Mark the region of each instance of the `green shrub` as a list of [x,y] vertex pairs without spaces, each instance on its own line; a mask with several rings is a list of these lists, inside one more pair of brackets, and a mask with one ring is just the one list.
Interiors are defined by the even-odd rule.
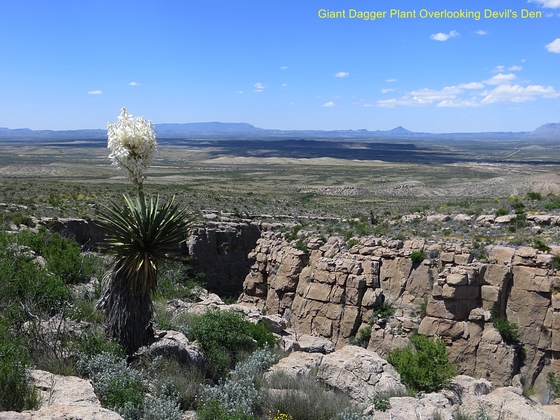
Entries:
[[114,356],[118,358],[122,358],[126,355],[124,349],[120,346],[116,340],[108,339],[103,331],[91,331],[83,332],[74,342],[74,348],[76,352],[80,354],[82,358],[89,358],[104,353]]
[[544,241],[543,239],[539,237],[535,237],[532,241],[533,248],[545,252],[549,252],[551,249]]
[[547,210],[551,210],[560,209],[560,197],[552,197],[549,202],[545,204],[545,209]]
[[156,293],[156,298],[166,301],[172,299],[178,298],[187,301],[191,301],[197,297],[197,292],[204,284],[197,278],[196,280],[192,278],[189,272],[189,268],[185,263],[174,261],[166,263],[159,272],[158,277],[158,287]]
[[392,307],[391,303],[385,301],[384,300],[380,307],[375,310],[373,314],[374,315],[371,319],[370,321],[370,325],[377,321],[383,321],[394,315],[397,309]]
[[403,349],[395,349],[389,353],[387,359],[395,368],[401,376],[401,381],[410,389],[416,392],[420,391],[431,392],[437,391],[442,388],[448,385],[456,372],[455,366],[450,363],[446,351],[446,346],[442,339],[434,339],[421,335],[416,335],[411,338],[411,344]]
[[296,249],[301,251],[308,255],[309,251],[308,247],[304,244],[302,240],[301,239],[296,242],[295,247]]
[[40,227],[38,233],[34,233],[30,231],[24,231],[19,234],[19,239],[21,244],[29,247],[35,252],[43,257],[47,261],[46,270],[58,276],[67,284],[75,284],[89,281],[92,275],[98,274],[100,267],[100,261],[98,257],[91,253],[83,254],[81,249],[78,243],[68,238],[61,237],[58,233],[51,233],[44,227]]
[[76,366],[77,370],[81,375],[89,378],[92,382],[94,390],[102,405],[107,408],[117,411],[126,407],[129,412],[132,405],[140,410],[144,397],[140,373],[128,367],[125,358],[106,352],[103,353],[91,356],[80,354]]
[[182,415],[178,403],[173,398],[165,397],[159,397],[145,396],[143,403],[143,411],[142,420],[182,420]]
[[35,256],[25,247],[18,243],[19,235],[9,235],[0,231],[0,307],[4,321],[18,329],[25,320],[31,315],[38,316],[45,314],[52,315],[55,309],[61,307],[69,298],[68,290],[60,277],[51,274],[35,260]]
[[373,403],[375,410],[381,411],[384,412],[391,408],[391,406],[389,398],[378,394],[376,394],[373,399]]
[[108,382],[105,390],[105,394],[101,396],[100,401],[103,406],[116,410],[124,406],[128,403],[138,407],[142,405],[144,398],[144,393],[141,381],[137,378],[126,375],[121,376],[113,376]]
[[547,384],[551,389],[551,399],[553,400],[559,398],[560,398],[560,377],[557,377],[555,373],[549,372],[546,379]]
[[297,225],[293,227],[292,228],[289,232],[284,233],[284,236],[287,241],[291,241],[297,239],[299,231],[305,226],[302,225]]
[[426,257],[426,255],[424,251],[413,251],[410,256],[410,260],[411,259],[413,263],[421,263]]
[[269,345],[274,347],[276,340],[263,324],[254,324],[247,320],[245,314],[239,311],[229,310],[210,309],[202,315],[194,319],[191,328],[191,334],[198,342],[209,363],[210,372],[215,375],[224,376],[228,369],[233,367],[239,360],[241,354],[253,350],[254,346],[253,340],[257,340],[257,346]]
[[519,343],[519,337],[518,326],[514,323],[511,322],[504,317],[498,317],[493,319],[493,326],[500,334],[505,343],[514,345]]
[[222,405],[218,401],[214,400],[209,400],[197,413],[197,418],[200,420],[257,420],[257,418],[251,415],[240,412],[235,412],[233,413],[229,411]]
[[510,223],[513,225],[509,227],[513,227],[516,229],[523,228],[529,225],[528,224],[526,217],[527,216],[523,213],[518,213],[511,219]]
[[15,212],[17,213],[10,214],[8,218],[15,226],[24,225],[32,228],[36,226],[36,225],[33,221],[30,216],[25,216],[20,212]]
[[541,200],[542,198],[542,194],[538,192],[531,191],[526,194],[526,197],[531,200]]
[[10,337],[7,331],[3,331],[0,325],[0,411],[21,411],[27,409],[37,409],[40,403],[40,398],[36,389],[31,380],[29,373],[29,359],[24,347],[19,344],[14,338]]
[[367,326],[368,327],[360,328],[358,336],[350,337],[349,342],[352,345],[360,346],[366,348],[367,348],[368,345],[371,337],[371,327]]
[[525,208],[525,206],[522,202],[517,199],[515,199],[511,205],[511,206],[514,210],[516,214],[522,214]]
[[554,270],[556,270],[560,269],[560,254],[555,254],[550,264],[550,268]]
[[225,410],[233,416],[243,415],[250,416],[256,413],[259,408],[259,404],[262,400],[262,396],[259,387],[262,381],[262,373],[279,359],[267,348],[264,349],[258,349],[249,356],[245,361],[238,363],[235,369],[227,379],[220,381],[219,385],[212,387],[206,386],[204,390],[205,400],[203,412],[206,406],[213,410]]
[[504,208],[500,208],[495,212],[495,216],[503,216],[508,214],[508,211]]

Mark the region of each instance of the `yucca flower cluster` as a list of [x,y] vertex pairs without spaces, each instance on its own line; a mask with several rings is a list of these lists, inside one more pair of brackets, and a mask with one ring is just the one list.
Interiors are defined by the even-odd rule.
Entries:
[[108,133],[108,148],[112,150],[109,157],[113,162],[113,164],[124,170],[135,185],[141,184],[146,177],[144,173],[152,163],[153,157],[157,150],[157,146],[156,135],[153,129],[153,122],[141,117],[135,118],[123,107],[118,118],[118,122],[113,124],[107,123]]

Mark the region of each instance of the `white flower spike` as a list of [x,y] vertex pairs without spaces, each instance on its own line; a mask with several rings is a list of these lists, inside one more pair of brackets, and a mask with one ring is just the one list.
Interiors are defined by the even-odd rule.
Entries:
[[157,143],[152,121],[147,120],[143,117],[133,118],[123,106],[117,122],[113,124],[107,123],[108,133],[108,148],[112,151],[108,158],[112,159],[114,165],[127,172],[129,177],[135,185],[141,184],[146,178],[144,173],[152,163],[153,157],[157,150]]

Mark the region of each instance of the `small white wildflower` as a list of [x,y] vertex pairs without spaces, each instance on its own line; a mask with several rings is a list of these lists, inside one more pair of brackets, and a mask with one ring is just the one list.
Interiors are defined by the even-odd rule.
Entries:
[[157,143],[152,121],[147,120],[143,117],[133,118],[123,106],[117,122],[113,124],[107,123],[108,133],[108,146],[111,150],[109,157],[113,162],[113,164],[126,171],[130,179],[136,184],[141,184],[146,177],[144,173],[151,164],[154,155],[157,150]]

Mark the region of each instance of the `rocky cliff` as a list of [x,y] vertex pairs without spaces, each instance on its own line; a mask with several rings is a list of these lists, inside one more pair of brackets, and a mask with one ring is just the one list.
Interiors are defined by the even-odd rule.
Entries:
[[[430,336],[439,336],[446,341],[451,359],[457,366],[459,373],[488,379],[497,385],[519,384],[534,385],[544,400],[548,372],[560,373],[560,294],[560,275],[552,267],[553,254],[560,254],[560,247],[553,247],[552,252],[543,252],[527,247],[489,246],[485,261],[477,261],[469,244],[428,242],[424,239],[400,240],[366,237],[350,249],[341,238],[333,237],[326,241],[316,238],[308,240],[305,248],[296,249],[294,241],[288,242],[273,226],[248,223],[210,222],[194,227],[186,245],[196,271],[204,272],[208,289],[233,295],[243,287],[240,303],[253,305],[270,315],[281,315],[297,335],[310,334],[330,339],[339,350],[355,338],[368,338],[367,347],[383,356],[396,347],[405,346],[414,331]],[[99,237],[95,224],[65,220],[52,227],[65,235],[74,237],[84,244],[99,242]],[[505,343],[493,324],[494,317],[505,317],[519,328],[520,346]],[[382,310],[390,306],[396,310],[389,314]]]
[[[488,259],[483,262],[476,261],[469,246],[458,244],[438,244],[419,239],[404,241],[367,237],[349,249],[341,238],[331,237],[326,243],[319,239],[312,239],[307,243],[308,250],[298,250],[278,232],[264,232],[249,257],[253,264],[244,282],[240,303],[255,305],[268,314],[278,314],[286,318],[297,334],[314,334],[330,340],[340,349],[355,337],[370,337],[367,347],[383,356],[396,347],[405,346],[412,332],[443,338],[447,344],[451,361],[457,365],[459,373],[488,379],[497,385],[523,384],[535,386],[545,400],[546,373],[560,371],[560,364],[555,361],[560,354],[560,299],[556,293],[560,288],[560,278],[551,265],[553,254],[560,252],[560,248],[547,253],[526,247],[515,248],[496,246],[487,248]],[[496,317],[505,317],[519,327],[519,344],[507,344],[492,323]],[[383,313],[383,308],[395,308],[394,313]]]

